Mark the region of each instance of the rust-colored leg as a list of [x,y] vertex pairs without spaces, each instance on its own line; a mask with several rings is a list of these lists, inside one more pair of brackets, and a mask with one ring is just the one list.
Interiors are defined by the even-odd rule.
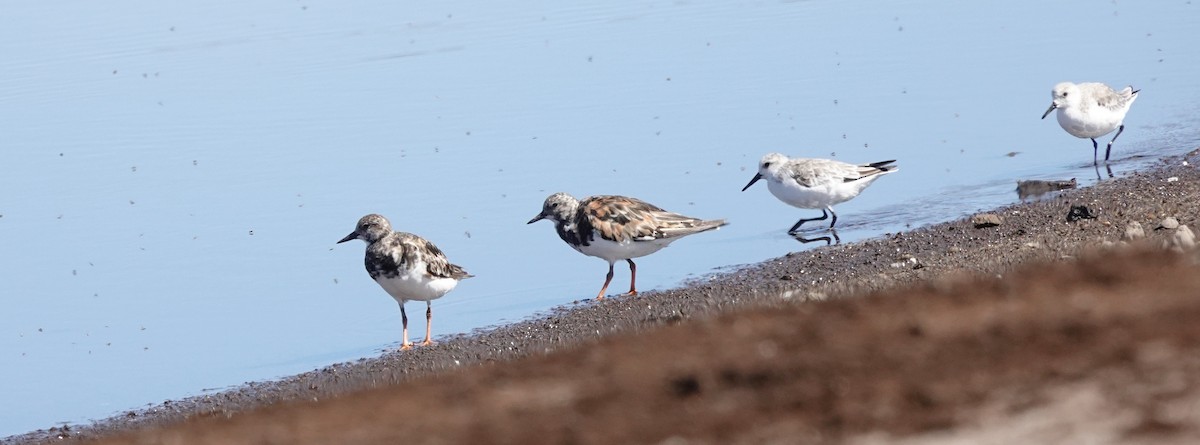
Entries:
[[424,341],[419,345],[424,346],[428,346],[432,344],[431,335],[431,320],[432,316],[431,307],[431,302],[427,302],[427,308],[426,319],[427,317],[426,335]]
[[605,294],[606,290],[610,283],[614,275],[613,267],[613,263],[610,263],[608,271],[605,282],[595,300],[600,300],[604,299]]
[[403,327],[402,334],[402,342],[400,350],[408,350],[412,349],[412,343],[408,339],[408,332],[407,328],[408,320],[404,306],[403,302],[401,302],[400,307],[402,315],[402,323]]
[[636,284],[636,264],[630,259],[626,259],[630,267],[631,274],[631,278],[630,289],[628,293],[621,295],[624,296],[633,296],[637,295]]

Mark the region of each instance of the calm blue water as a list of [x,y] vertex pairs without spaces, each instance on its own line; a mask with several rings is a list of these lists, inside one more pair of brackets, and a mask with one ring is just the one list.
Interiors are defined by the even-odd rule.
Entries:
[[[1097,81],[1143,88],[1114,153],[1118,175],[1144,165],[1128,156],[1176,154],[1197,146],[1200,6],[1187,2],[1004,2],[730,1],[451,2],[215,1],[189,5],[134,0],[110,2],[8,2],[0,16],[0,145],[0,437],[64,422],[85,422],[156,402],[378,354],[397,343],[401,326],[396,305],[362,270],[363,243],[336,244],[366,212],[383,213],[399,229],[424,235],[477,276],[434,305],[434,335],[458,333],[514,320],[597,292],[606,263],[577,254],[556,238],[549,223],[525,226],[549,193],[629,194],[689,216],[730,219],[731,226],[684,240],[639,262],[641,288],[668,287],[721,268],[808,249],[782,233],[800,218],[816,215],[777,202],[761,184],[742,194],[760,156],[771,151],[860,162],[899,158],[902,172],[881,179],[856,200],[838,207],[844,242],[901,230],[1016,201],[1016,179],[1094,179],[1089,142],[1068,136],[1052,119],[1040,120],[1056,81]],[[628,286],[623,269],[611,289]]]

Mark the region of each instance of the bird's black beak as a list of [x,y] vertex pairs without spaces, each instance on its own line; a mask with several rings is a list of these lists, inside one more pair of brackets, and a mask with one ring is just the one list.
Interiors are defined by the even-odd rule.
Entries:
[[1052,102],[1050,106],[1043,115],[1041,119],[1044,119],[1053,111],[1057,108],[1056,104]]
[[348,235],[336,243],[342,243],[353,240],[358,238],[358,234],[357,232],[353,232]]
[[539,214],[537,215],[527,222],[527,224],[531,224],[541,220],[545,218],[545,214]]
[[761,173],[757,173],[752,179],[742,190],[743,191],[747,190],[752,185],[759,180],[763,178],[763,177]]

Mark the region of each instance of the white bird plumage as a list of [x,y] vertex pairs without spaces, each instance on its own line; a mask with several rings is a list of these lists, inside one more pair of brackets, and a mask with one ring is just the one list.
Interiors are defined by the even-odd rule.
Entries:
[[1123,120],[1137,97],[1140,90],[1134,90],[1130,85],[1118,92],[1105,84],[1095,82],[1083,83],[1062,82],[1054,86],[1052,93],[1052,103],[1041,118],[1044,119],[1053,111],[1057,110],[1057,121],[1063,129],[1073,136],[1092,140],[1094,151],[1094,164],[1098,164],[1098,143],[1095,139],[1116,130],[1117,132],[1107,146],[1105,159],[1106,163],[1110,157],[1112,145],[1124,130]]
[[822,209],[823,217],[801,219],[787,232],[794,235],[804,222],[827,219],[832,213],[831,229],[838,219],[831,206],[853,199],[882,175],[898,171],[898,166],[890,165],[896,161],[891,160],[859,165],[826,159],[804,158],[790,158],[780,153],[769,153],[760,160],[758,172],[742,190],[746,190],[760,179],[766,179],[771,193],[780,200],[795,207],[809,209]]

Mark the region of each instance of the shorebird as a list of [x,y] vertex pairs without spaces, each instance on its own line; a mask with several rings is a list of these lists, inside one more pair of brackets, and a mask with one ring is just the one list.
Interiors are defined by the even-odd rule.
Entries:
[[527,225],[546,218],[554,222],[556,231],[561,239],[580,253],[606,260],[609,264],[606,279],[596,298],[602,300],[614,274],[614,263],[619,260],[627,260],[631,273],[630,291],[620,296],[636,295],[636,265],[632,259],[648,255],[665,247],[674,241],[685,236],[715,229],[727,224],[725,220],[703,220],[672,213],[638,199],[621,196],[593,196],[580,201],[566,193],[555,193],[545,200],[541,212],[530,220]]
[[391,296],[398,302],[402,314],[403,334],[401,350],[411,350],[414,344],[409,341],[407,328],[408,320],[404,306],[407,301],[414,300],[427,302],[427,322],[425,339],[419,345],[426,346],[431,344],[431,301],[440,298],[455,288],[459,281],[471,277],[463,268],[448,261],[444,253],[429,241],[411,233],[394,232],[387,218],[377,214],[369,214],[359,220],[354,231],[342,239],[338,243],[359,239],[367,243],[365,258],[365,267],[370,276]]
[[1119,92],[1102,83],[1080,83],[1062,82],[1054,86],[1052,93],[1052,103],[1043,115],[1042,120],[1057,108],[1057,120],[1062,128],[1075,137],[1089,139],[1093,142],[1094,154],[1094,165],[1098,164],[1098,143],[1095,139],[1116,130],[1117,132],[1107,145],[1105,161],[1109,161],[1112,145],[1124,130],[1123,120],[1140,91],[1128,86]]
[[794,235],[804,222],[824,220],[833,215],[829,229],[833,229],[838,217],[831,206],[850,200],[855,197],[882,175],[898,171],[898,166],[891,165],[895,160],[884,161],[861,165],[856,165],[828,159],[793,158],[777,153],[769,153],[761,159],[758,172],[742,190],[746,190],[760,179],[766,179],[771,193],[780,200],[795,207],[807,209],[822,209],[823,217],[801,219],[787,231]]

